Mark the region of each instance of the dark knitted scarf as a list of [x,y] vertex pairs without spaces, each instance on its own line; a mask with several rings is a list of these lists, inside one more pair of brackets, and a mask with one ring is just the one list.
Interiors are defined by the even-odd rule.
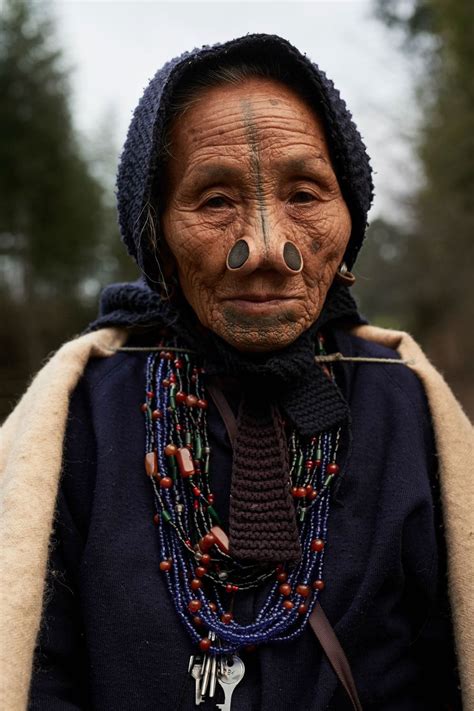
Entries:
[[142,281],[108,286],[102,294],[100,316],[87,330],[108,326],[167,328],[177,336],[182,344],[196,351],[209,376],[230,376],[237,378],[242,395],[239,409],[237,434],[234,443],[230,513],[230,542],[232,554],[237,558],[264,563],[298,560],[301,554],[294,507],[289,489],[288,450],[282,418],[288,419],[302,436],[310,436],[345,422],[349,413],[348,406],[340,390],[314,361],[316,332],[343,319],[355,323],[363,322],[348,289],[334,286],[328,294],[324,308],[316,323],[285,349],[267,354],[242,354],[211,332],[201,328],[187,305],[166,303]]

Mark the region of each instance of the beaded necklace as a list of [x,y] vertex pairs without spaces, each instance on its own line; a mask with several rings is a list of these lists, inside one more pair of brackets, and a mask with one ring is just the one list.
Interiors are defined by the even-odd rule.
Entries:
[[[229,553],[228,539],[221,526],[210,484],[210,450],[207,426],[207,403],[204,370],[192,362],[191,354],[177,347],[169,346],[148,356],[146,368],[146,400],[141,406],[146,422],[145,470],[152,484],[155,507],[154,522],[157,528],[161,558],[159,565],[178,614],[189,634],[201,651],[216,655],[231,655],[243,648],[250,648],[264,643],[289,641],[300,635],[324,585],[322,573],[329,512],[330,486],[339,469],[336,459],[340,438],[340,429],[325,431],[314,437],[301,438],[295,430],[288,432],[291,492],[294,498],[302,553],[301,561],[288,570],[284,565],[266,567],[234,559]],[[268,594],[253,623],[244,626],[234,619],[233,606],[235,595],[242,591],[253,589],[272,579]],[[319,354],[324,354],[324,339],[318,335]],[[332,370],[325,373],[333,378]]]

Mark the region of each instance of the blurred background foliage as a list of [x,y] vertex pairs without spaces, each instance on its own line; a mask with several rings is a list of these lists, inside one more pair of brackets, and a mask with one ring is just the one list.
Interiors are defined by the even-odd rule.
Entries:
[[[6,0],[0,19],[0,295],[2,314],[0,321],[0,419],[7,414],[30,378],[52,350],[65,340],[79,333],[96,312],[99,287],[111,281],[135,278],[138,273],[120,243],[116,221],[113,190],[115,147],[111,147],[106,118],[92,145],[84,145],[74,130],[70,109],[68,70],[51,21],[28,0]],[[473,363],[474,359],[474,301],[469,290],[473,248],[474,220],[474,3],[467,0],[374,0],[374,14],[403,37],[402,51],[412,54],[422,67],[417,95],[422,117],[413,148],[420,163],[423,179],[416,192],[399,207],[406,218],[394,224],[380,218],[372,221],[367,242],[357,263],[355,291],[363,312],[376,324],[409,330],[419,340],[450,383],[472,418],[474,411]]]
[[408,216],[407,226],[402,229],[379,219],[370,226],[367,248],[357,263],[359,297],[364,311],[377,324],[405,328],[422,343],[432,360],[443,373],[470,416],[474,418],[474,301],[471,290],[474,253],[474,3],[470,0],[415,0],[409,4],[404,0],[375,0],[375,10],[381,21],[402,31],[405,50],[421,61],[422,71],[418,79],[418,99],[422,113],[418,134],[414,139],[414,151],[419,160],[422,176],[421,185],[402,208]]
[[95,146],[84,147],[75,132],[71,115],[68,73],[61,50],[57,45],[54,24],[41,7],[24,0],[7,0],[0,17],[0,295],[2,314],[0,322],[0,376],[1,382],[0,417],[5,415],[49,353],[65,340],[80,332],[96,314],[98,286],[114,280],[136,278],[136,271],[121,245],[116,222],[113,192],[109,177],[115,173],[115,151],[108,144],[105,124],[98,133]]

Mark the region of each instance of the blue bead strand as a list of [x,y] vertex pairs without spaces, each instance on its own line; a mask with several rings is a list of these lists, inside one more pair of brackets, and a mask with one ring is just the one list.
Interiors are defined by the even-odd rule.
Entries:
[[[295,500],[296,510],[302,517],[298,520],[302,553],[301,561],[288,571],[287,582],[293,590],[288,598],[282,596],[278,579],[271,584],[267,597],[252,623],[243,626],[234,620],[223,622],[220,618],[228,608],[230,596],[227,586],[241,590],[254,588],[274,576],[274,572],[235,560],[213,546],[211,564],[201,579],[201,586],[194,590],[190,584],[202,554],[197,544],[211,529],[215,522],[209,511],[213,501],[209,477],[209,445],[205,407],[188,406],[176,399],[177,392],[191,395],[202,404],[205,400],[205,382],[202,371],[191,363],[189,356],[173,358],[168,354],[150,355],[146,368],[147,406],[144,410],[146,418],[146,452],[157,450],[159,477],[152,480],[156,512],[162,515],[158,535],[161,560],[171,560],[171,566],[165,573],[167,586],[177,612],[193,641],[200,642],[201,633],[194,623],[189,603],[199,606],[198,615],[202,622],[202,629],[214,631],[220,643],[209,652],[230,654],[247,645],[289,641],[301,633],[319,595],[319,590],[312,590],[308,597],[295,591],[298,585],[310,586],[312,581],[321,579],[325,547],[320,551],[311,551],[311,540],[322,539],[326,544],[329,510],[331,477],[326,476],[327,464],[335,462],[341,432],[326,432],[317,437],[302,439],[294,432],[289,433],[289,452],[291,483],[295,487],[315,489],[314,500]],[[180,476],[176,463],[171,467],[171,458],[163,452],[170,442],[181,448],[188,448],[194,460],[195,474],[189,478]],[[174,481],[170,488],[161,488],[159,478],[170,477]],[[217,564],[230,583],[225,584],[213,567]],[[151,415],[153,403],[163,415],[154,420]],[[320,450],[321,463],[316,466],[316,456]],[[211,610],[209,600],[215,601],[216,611]],[[282,603],[284,599],[290,600],[287,610]]]

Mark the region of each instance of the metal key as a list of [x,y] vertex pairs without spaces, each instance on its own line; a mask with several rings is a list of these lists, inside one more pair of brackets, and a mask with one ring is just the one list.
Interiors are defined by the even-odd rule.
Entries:
[[[216,669],[215,657],[207,654],[204,657],[203,665],[201,670],[200,693],[203,700],[208,692],[209,687],[213,693],[208,694],[212,697],[214,694],[216,682],[215,681]],[[209,638],[213,643],[216,638],[215,632],[209,631]]]
[[217,708],[221,709],[221,711],[231,711],[231,702],[233,691],[243,678],[245,673],[245,666],[242,660],[238,656],[234,655],[231,659],[231,664],[226,663],[224,664],[223,673],[219,676],[218,681],[224,692],[225,699],[223,704],[216,704]]
[[217,679],[217,659],[213,655],[211,663],[210,679],[209,686],[209,698],[213,698],[215,694]]
[[203,702],[203,698],[201,692],[201,684],[202,660],[198,657],[191,656],[188,669],[195,681],[195,706],[199,705]]

